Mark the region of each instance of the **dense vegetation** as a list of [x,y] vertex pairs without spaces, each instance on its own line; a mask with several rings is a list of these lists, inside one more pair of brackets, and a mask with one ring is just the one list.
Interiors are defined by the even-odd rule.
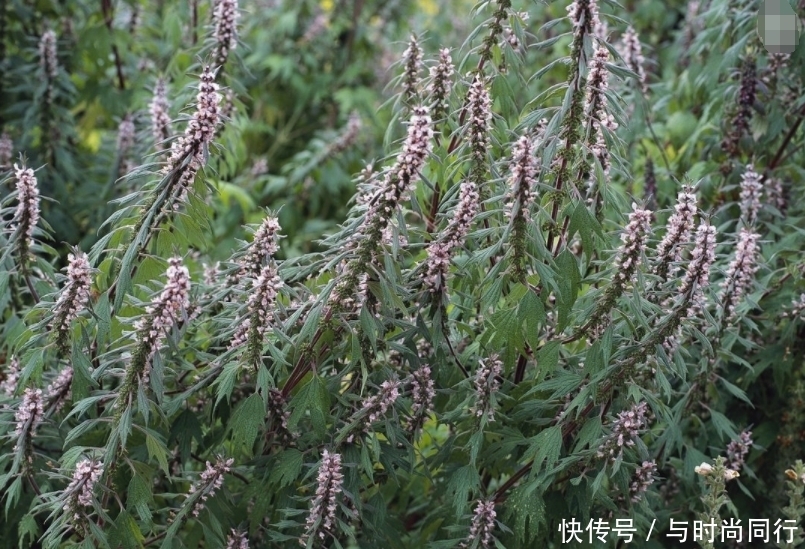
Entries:
[[805,39],[789,52],[769,53],[756,30],[762,1],[521,2],[315,0],[0,1],[0,546],[25,548],[494,547],[624,546],[631,533],[640,547],[723,546],[723,541],[761,543],[749,520],[768,522],[767,543],[785,548],[802,544],[805,504],[805,224]]

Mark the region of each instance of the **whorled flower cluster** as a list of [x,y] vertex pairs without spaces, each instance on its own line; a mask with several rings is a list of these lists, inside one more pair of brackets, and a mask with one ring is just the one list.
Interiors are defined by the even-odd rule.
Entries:
[[262,345],[263,339],[270,326],[269,319],[273,312],[279,290],[284,285],[273,265],[268,264],[264,267],[252,286],[247,305],[248,314],[239,324],[230,344],[230,349],[237,348],[253,340],[255,345]]
[[14,165],[18,203],[12,223],[17,225],[26,252],[33,244],[33,235],[40,216],[40,200],[37,180],[33,170],[24,166],[20,168],[16,163]]
[[591,121],[591,125],[594,138],[591,144],[591,151],[601,166],[605,177],[608,177],[610,169],[610,159],[604,133],[605,128],[610,131],[614,131],[618,126],[613,116],[608,113],[606,92],[608,88],[608,71],[606,65],[609,59],[609,50],[601,44],[597,49],[591,62],[586,91],[585,110]]
[[279,249],[279,241],[281,228],[278,219],[272,216],[267,216],[255,232],[247,253],[240,263],[240,272],[241,276],[257,276],[265,266],[267,261],[273,257]]
[[321,541],[332,532],[335,523],[338,506],[338,496],[342,492],[343,478],[341,459],[341,455],[337,453],[331,453],[325,449],[322,456],[322,460],[318,473],[315,495],[310,505],[309,514],[306,521],[306,530],[300,538],[300,545],[305,546],[310,538],[317,538]]
[[69,366],[65,366],[59,373],[52,383],[49,384],[46,390],[45,398],[55,412],[59,412],[67,401],[69,401],[72,395],[71,391],[71,387],[73,376],[73,368]]
[[621,244],[615,262],[616,272],[613,283],[619,286],[624,286],[632,281],[642,260],[646,245],[646,241],[651,231],[652,212],[638,207],[633,202],[632,206],[633,210],[630,214],[629,221],[621,235]]
[[645,401],[634,405],[630,409],[618,413],[616,420],[612,424],[611,429],[611,433],[599,447],[597,453],[597,458],[606,458],[614,461],[622,452],[624,448],[635,446],[635,440],[647,426],[649,410]]
[[630,500],[634,503],[639,502],[643,495],[655,481],[654,475],[657,475],[657,467],[656,463],[653,459],[652,461],[643,461],[641,465],[637,468],[632,478],[629,489]]
[[453,83],[452,78],[454,74],[454,67],[449,48],[442,48],[439,53],[439,59],[438,63],[430,68],[430,75],[431,79],[428,88],[431,103],[430,107],[433,114],[433,118],[437,121],[442,119],[448,114],[448,108],[449,98]]
[[753,444],[752,432],[747,430],[741,433],[738,439],[733,440],[728,444],[726,452],[727,454],[727,466],[732,470],[740,472],[745,462],[747,456],[750,451]]
[[424,417],[432,411],[433,407],[433,401],[436,395],[434,381],[432,377],[432,370],[427,364],[423,364],[411,373],[411,397],[412,401],[411,414],[414,419],[415,423],[419,423]]
[[513,146],[510,164],[510,176],[508,182],[509,191],[508,195],[509,199],[507,206],[511,216],[521,216],[527,220],[530,216],[530,208],[535,198],[534,191],[536,184],[536,176],[539,165],[539,161],[535,154],[534,142],[527,136],[521,136]]
[[66,499],[62,509],[71,514],[74,521],[80,521],[82,514],[82,508],[89,508],[93,506],[93,502],[95,487],[98,482],[102,477],[104,470],[103,464],[99,461],[90,459],[83,459],[76,464],[72,479],[64,492]]
[[11,166],[14,150],[14,145],[10,136],[7,132],[3,132],[0,135],[0,170]]
[[402,78],[403,97],[406,102],[410,102],[413,98],[417,96],[420,82],[420,73],[423,66],[423,51],[419,44],[417,37],[415,35],[411,35],[408,46],[404,52],[403,57],[404,72]]
[[633,27],[629,26],[624,34],[622,38],[622,49],[621,54],[625,62],[627,67],[637,75],[641,90],[643,94],[648,93],[648,86],[646,73],[644,67],[645,63],[645,59],[642,52],[642,47],[637,33]]
[[0,389],[5,395],[9,397],[13,396],[16,391],[21,372],[21,369],[19,360],[16,356],[12,356],[8,364],[8,368],[5,372],[5,379],[0,384]]
[[676,266],[682,259],[683,246],[689,239],[695,223],[695,217],[698,210],[696,194],[692,186],[685,185],[679,193],[674,213],[669,218],[665,235],[657,247],[657,257],[654,272],[664,280],[675,274]]
[[[708,223],[704,222],[699,225],[689,263],[677,293],[685,299],[689,299],[687,307],[687,316],[692,318],[704,305],[704,290],[709,284],[710,268],[715,260],[716,228]],[[691,291],[692,295],[688,296]]]
[[484,500],[478,500],[474,511],[469,533],[467,537],[458,547],[465,549],[477,544],[476,547],[484,549],[488,549],[494,546],[493,532],[495,527],[496,517],[495,504],[494,500],[482,501]]
[[723,310],[723,317],[726,322],[735,319],[735,309],[740,300],[751,287],[755,274],[759,268],[758,259],[759,248],[758,243],[760,235],[742,226],[739,234],[734,258],[730,263],[724,279],[721,284],[722,291],[719,302]]
[[470,230],[471,226],[479,207],[480,197],[476,185],[471,181],[466,181],[461,184],[459,196],[459,202],[455,210],[453,217],[440,238],[432,243],[428,248],[427,271],[424,280],[425,285],[431,293],[435,293],[443,289],[450,262],[451,255],[455,249],[461,246]]
[[151,128],[155,144],[159,146],[170,138],[172,134],[171,123],[171,118],[169,112],[170,105],[167,96],[167,82],[163,77],[156,80],[152,99],[149,105],[149,110],[151,118]]
[[237,21],[239,17],[238,4],[237,0],[217,0],[214,14],[214,32],[213,37],[215,41],[215,48],[212,57],[216,64],[220,66],[225,64],[231,51],[235,49],[237,45]]
[[467,108],[469,119],[467,124],[468,140],[473,162],[480,164],[484,163],[489,151],[492,115],[492,101],[488,90],[484,82],[480,77],[476,77],[470,86],[467,96]]
[[403,148],[396,160],[395,165],[386,172],[384,179],[374,197],[366,216],[366,225],[377,224],[381,231],[385,228],[397,207],[406,197],[411,188],[418,179],[420,170],[424,165],[432,146],[432,140],[433,134],[432,121],[427,108],[423,107],[415,107],[408,126],[407,135]]
[[475,397],[475,403],[473,406],[473,412],[476,417],[481,418],[485,418],[489,423],[495,420],[495,411],[493,403],[493,397],[498,392],[501,383],[499,378],[502,374],[503,367],[503,363],[498,356],[493,355],[485,361],[480,361],[474,377]]
[[597,0],[574,0],[567,8],[568,16],[572,23],[575,34],[583,30],[584,34],[592,35],[599,24],[599,13]]
[[758,88],[755,60],[747,57],[742,70],[737,109],[731,120],[725,136],[722,142],[722,149],[732,157],[738,156],[740,150],[740,142],[749,130]]
[[161,346],[166,337],[168,332],[181,318],[186,312],[190,304],[189,296],[191,284],[188,270],[182,263],[182,259],[178,257],[173,257],[168,260],[169,267],[166,272],[167,283],[155,302],[147,307],[145,316],[137,321],[134,326],[136,331],[139,344],[145,351],[143,369],[140,375],[143,385],[148,382],[150,370],[150,362],[154,355]]
[[365,416],[365,420],[364,424],[367,428],[384,416],[390,408],[394,405],[400,394],[399,390],[400,386],[399,380],[394,379],[384,381],[380,387],[380,391],[376,394],[372,395],[365,399],[360,410],[356,415],[361,416]]
[[215,72],[209,67],[205,67],[199,78],[199,91],[196,97],[197,101],[197,108],[188,123],[184,134],[172,143],[171,150],[165,172],[170,173],[176,170],[180,170],[179,178],[174,191],[173,207],[178,209],[178,204],[186,199],[188,189],[198,171],[205,164],[204,151],[206,146],[213,140],[218,126],[221,121],[220,108],[221,96],[218,92],[219,86],[215,82]]
[[64,337],[69,329],[71,324],[86,307],[90,296],[90,287],[92,283],[92,271],[87,254],[80,252],[68,254],[67,281],[54,307],[54,320],[53,325],[60,339]]
[[233,458],[226,459],[222,457],[218,457],[215,464],[207,460],[205,471],[203,471],[198,482],[190,487],[188,498],[198,495],[198,500],[193,508],[192,515],[197,518],[203,509],[208,498],[213,496],[218,489],[222,488],[225,473],[229,473],[234,462]]
[[58,74],[57,45],[57,40],[55,32],[49,29],[42,34],[39,44],[39,62],[46,80],[52,80],[56,78]]
[[231,529],[230,534],[227,538],[226,543],[225,549],[249,549],[249,543],[247,535],[245,532],[240,532],[234,529]]
[[763,187],[761,183],[761,175],[756,172],[752,164],[748,164],[742,176],[742,180],[740,186],[740,204],[741,218],[747,226],[755,225],[758,213],[761,207],[761,198],[763,191]]
[[281,443],[288,443],[298,437],[298,433],[290,431],[289,424],[290,412],[287,407],[287,402],[281,391],[277,389],[270,389],[269,392],[267,405],[268,409],[268,417],[274,420],[274,434],[279,438]]
[[[30,451],[32,439],[36,437],[36,431],[43,419],[44,411],[43,393],[41,389],[36,389],[28,387],[23,394],[22,400],[15,414],[15,428],[14,435],[17,440],[13,451],[17,451],[21,442],[26,452]],[[30,462],[30,455],[28,459]]]

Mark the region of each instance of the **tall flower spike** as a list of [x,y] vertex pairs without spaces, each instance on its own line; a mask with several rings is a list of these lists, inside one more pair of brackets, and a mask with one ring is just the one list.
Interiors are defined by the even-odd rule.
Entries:
[[607,287],[601,300],[592,313],[584,328],[589,337],[596,337],[605,320],[619,298],[634,279],[642,260],[645,251],[647,238],[651,232],[652,211],[639,208],[633,202],[629,221],[621,235],[621,245],[618,250],[614,264],[615,270],[612,283]]
[[740,141],[748,132],[757,95],[757,81],[755,60],[750,57],[745,60],[741,75],[741,81],[738,96],[738,105],[734,115],[730,121],[726,136],[722,142],[722,149],[731,157],[737,156],[740,152]]
[[716,228],[706,222],[699,225],[696,235],[694,247],[687,269],[677,293],[685,300],[689,299],[687,307],[687,316],[692,317],[704,306],[704,290],[709,284],[709,278],[710,268],[715,260]]
[[748,164],[742,176],[740,196],[740,200],[741,218],[747,226],[754,225],[757,219],[757,215],[761,206],[761,197],[763,189],[761,182],[761,176],[754,169],[753,164]]
[[454,250],[462,245],[471,227],[479,206],[480,198],[476,185],[471,181],[466,181],[461,184],[460,190],[459,203],[455,210],[453,217],[442,235],[440,239],[431,244],[428,248],[427,271],[424,281],[426,287],[432,293],[444,289],[446,276],[449,268],[450,258]]
[[404,72],[402,80],[404,102],[409,103],[418,95],[418,90],[420,82],[420,73],[422,66],[423,52],[415,35],[411,35],[407,48],[403,54]]
[[47,30],[41,36],[39,44],[39,51],[40,65],[45,76],[49,81],[55,79],[58,74],[58,68],[56,38],[56,33],[52,30]]
[[71,324],[86,307],[90,296],[90,287],[92,283],[91,267],[87,255],[82,252],[77,251],[68,255],[67,281],[54,307],[54,320],[53,325],[56,329],[58,346],[62,345],[68,336],[68,332]]
[[197,109],[188,122],[184,135],[173,142],[165,171],[169,173],[177,169],[181,169],[181,174],[173,192],[173,208],[178,208],[179,203],[186,199],[188,189],[198,171],[206,163],[205,152],[207,147],[212,141],[220,121],[220,108],[221,96],[218,92],[219,87],[215,82],[215,72],[209,67],[205,67],[200,77],[197,99]]
[[676,264],[681,261],[684,244],[689,240],[695,221],[695,216],[697,212],[697,200],[693,186],[685,185],[678,195],[675,211],[668,220],[666,233],[657,248],[657,257],[654,271],[663,281],[674,275],[677,268]]
[[535,154],[533,142],[528,136],[521,136],[513,146],[510,164],[510,176],[508,182],[509,191],[507,195],[508,200],[506,205],[507,213],[510,219],[511,232],[510,243],[513,255],[512,264],[514,275],[518,280],[522,280],[526,275],[526,252],[527,230],[531,207],[534,201],[534,189],[536,185],[536,176],[538,169],[538,160]]
[[234,462],[233,458],[226,459],[219,457],[214,465],[209,461],[206,462],[206,469],[202,473],[198,482],[192,486],[188,494],[188,498],[192,497],[196,495],[197,499],[192,512],[194,517],[198,517],[200,513],[203,509],[208,498],[213,496],[218,489],[222,488],[225,473],[229,473]]
[[490,135],[492,116],[492,102],[488,89],[481,78],[476,77],[470,86],[467,97],[467,108],[469,116],[468,129],[468,137],[473,163],[484,165],[487,157],[490,143]]
[[152,133],[154,138],[155,144],[159,147],[171,137],[171,120],[169,112],[169,103],[167,97],[167,83],[165,79],[159,78],[156,83],[154,88],[152,100],[149,106],[151,121]]
[[[431,149],[433,136],[432,121],[427,108],[423,107],[415,107],[408,127],[407,136],[402,150],[398,156],[395,165],[386,172],[384,179],[366,215],[366,226],[376,225],[379,233],[385,228],[399,205],[407,196],[410,190],[418,180],[420,171],[424,164]],[[379,237],[378,233],[369,237]]]
[[322,461],[318,472],[316,493],[310,505],[310,510],[306,522],[306,529],[300,539],[300,545],[305,546],[310,538],[318,539],[318,541],[323,541],[327,535],[332,533],[338,508],[338,497],[342,490],[343,478],[341,462],[341,455],[337,453],[331,453],[325,449],[322,456]]
[[248,316],[240,322],[229,348],[233,349],[248,343],[248,350],[251,362],[256,362],[261,355],[265,335],[270,327],[269,319],[273,312],[279,290],[284,284],[272,265],[267,265],[262,270],[259,276],[254,282],[247,304]]
[[73,376],[73,368],[69,366],[65,366],[59,373],[52,383],[48,385],[45,396],[47,402],[54,412],[59,412],[63,407],[66,402],[70,400],[72,395],[71,391],[71,387]]
[[4,169],[11,166],[14,150],[14,145],[9,133],[3,132],[0,136],[0,169]]
[[475,375],[474,381],[476,397],[476,401],[473,407],[474,415],[479,418],[485,417],[488,422],[494,421],[495,413],[493,399],[500,387],[500,382],[498,378],[502,375],[503,364],[499,357],[494,355],[485,361],[479,361],[479,366]]
[[367,426],[375,422],[386,414],[386,413],[396,401],[399,396],[399,390],[400,382],[397,380],[386,380],[381,385],[379,393],[371,396],[364,401],[361,412],[367,414],[366,419]]
[[633,27],[629,26],[624,34],[622,38],[623,46],[622,56],[628,68],[637,74],[641,90],[644,95],[648,93],[647,77],[644,69],[645,61],[642,51],[642,47],[637,33]]
[[430,68],[430,74],[431,80],[428,87],[431,103],[431,110],[434,120],[438,121],[443,119],[448,114],[449,100],[450,93],[452,89],[452,78],[454,74],[454,67],[449,48],[442,48],[439,53],[439,60],[437,64]]
[[734,320],[736,307],[740,300],[751,287],[755,274],[759,267],[757,260],[760,235],[742,227],[739,235],[735,255],[728,268],[725,279],[721,284],[722,291],[719,301],[723,309],[723,319],[727,322]]
[[[587,140],[592,153],[601,166],[605,180],[608,180],[610,169],[610,157],[604,134],[604,128],[613,132],[617,127],[614,117],[607,112],[607,101],[606,92],[608,88],[608,71],[606,65],[609,59],[609,51],[604,45],[599,45],[591,62],[586,91],[585,110],[590,120],[591,133]],[[596,204],[598,192],[593,170],[590,170],[589,187],[589,201]]]
[[162,345],[169,331],[186,313],[189,306],[190,280],[188,269],[182,264],[181,258],[173,257],[168,260],[169,266],[166,273],[167,282],[159,297],[150,305],[146,309],[146,315],[135,323],[139,344],[132,361],[132,368],[130,376],[138,376],[142,384],[148,384],[151,360]]
[[279,249],[278,241],[280,237],[279,232],[281,228],[278,219],[272,216],[266,216],[259,228],[255,231],[253,240],[246,255],[241,262],[241,267],[240,271],[242,276],[256,276],[261,272],[267,261],[273,257]]
[[25,454],[27,462],[31,463],[32,441],[36,435],[36,431],[43,418],[44,412],[43,394],[41,389],[34,389],[29,387],[25,389],[22,400],[15,414],[15,419],[16,423],[15,428],[14,435],[17,441],[14,448],[15,453],[20,449],[20,444],[22,444],[22,450]]
[[217,0],[214,16],[215,28],[214,33],[215,45],[215,49],[212,57],[215,61],[217,65],[221,66],[225,64],[231,51],[235,49],[237,45],[237,21],[239,17],[238,6],[237,0]]
[[412,405],[411,412],[414,427],[419,426],[426,416],[432,411],[433,401],[436,395],[434,383],[430,366],[424,364],[412,373],[411,386],[411,391]]
[[580,32],[583,28],[583,33],[589,35],[593,35],[596,29],[600,24],[597,0],[574,0],[567,8],[568,15],[572,23],[575,33]]
[[84,459],[77,463],[74,471],[72,480],[64,491],[65,501],[62,509],[71,515],[72,520],[76,522],[80,521],[85,513],[85,509],[93,506],[95,487],[97,483],[103,475],[104,469],[103,465],[100,461],[88,459]]
[[494,500],[483,501],[478,499],[474,512],[469,534],[465,540],[458,547],[465,549],[477,544],[476,547],[484,549],[488,549],[494,546],[494,542],[493,533],[495,526],[496,519],[495,504]]
[[21,371],[19,359],[15,356],[11,356],[8,368],[5,373],[5,378],[0,385],[0,389],[5,395],[9,397],[13,396],[16,391]]
[[12,223],[17,226],[20,232],[18,250],[20,254],[20,262],[27,263],[27,255],[33,243],[33,235],[40,216],[40,201],[37,181],[33,170],[24,166],[20,168],[17,164],[14,164],[17,182],[16,186],[18,194],[17,198],[18,203]]
[[648,405],[644,402],[633,405],[630,409],[618,413],[616,420],[612,424],[611,433],[599,447],[597,454],[597,458],[606,458],[614,460],[623,452],[624,447],[631,447],[635,445],[635,440],[646,427],[648,423]]

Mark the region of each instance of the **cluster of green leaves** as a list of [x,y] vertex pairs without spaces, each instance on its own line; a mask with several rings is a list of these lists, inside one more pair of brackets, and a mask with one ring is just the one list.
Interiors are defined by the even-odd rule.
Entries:
[[[225,547],[241,531],[253,546],[412,547],[558,547],[563,519],[632,518],[642,540],[657,518],[651,547],[660,547],[669,519],[688,520],[718,512],[746,519],[801,516],[800,468],[785,477],[802,447],[805,321],[793,302],[803,290],[803,144],[805,49],[784,58],[769,56],[753,31],[757,2],[713,1],[701,8],[651,0],[634,7],[600,2],[601,28],[567,21],[564,3],[481,2],[461,18],[428,2],[247,2],[240,5],[239,43],[215,77],[221,92],[222,121],[184,202],[171,199],[190,160],[186,155],[165,171],[165,147],[151,136],[148,106],[157,76],[168,77],[174,143],[194,113],[196,81],[215,46],[213,2],[58,4],[1,0],[0,128],[14,139],[16,160],[38,167],[43,217],[28,258],[4,252],[0,264],[0,415],[0,487],[5,495],[0,539],[21,547]],[[718,228],[717,255],[707,286],[680,293],[680,280],[656,276],[657,246],[682,184],[695,183],[700,215]],[[387,198],[400,181],[408,123],[417,109],[434,101],[426,70],[445,46],[457,65],[444,119],[434,121],[429,156],[399,205]],[[767,187],[754,230],[761,235],[760,268],[732,320],[723,314],[722,289],[742,225],[740,182],[751,163]],[[58,273],[69,249],[61,243],[80,244],[95,268],[87,309],[71,324],[69,342],[57,341],[52,324],[66,277]],[[432,252],[454,218],[464,180],[477,177],[481,203],[438,291],[424,282]],[[178,256],[191,275],[190,306],[177,312],[151,357],[142,343],[165,291],[167,260]],[[718,485],[718,506],[705,504],[694,468],[717,457],[747,428],[756,442],[736,480]],[[609,50],[607,104],[619,127],[603,133],[611,170],[594,147],[596,127],[585,105],[590,61],[599,44]],[[653,229],[633,280],[614,293],[621,239],[633,202],[655,210]],[[16,427],[28,388],[48,388],[65,368],[72,368],[71,392],[62,408],[49,399],[29,445]],[[488,147],[478,152],[469,140],[468,90],[480,78],[493,100]],[[308,517],[319,496],[324,451],[341,456],[343,484],[332,496],[333,524]],[[534,143],[533,204],[513,192],[513,147],[525,135]],[[88,504],[77,507],[72,474],[86,458],[104,468]],[[3,181],[3,249],[16,250],[14,171]],[[44,79],[37,41],[47,29],[57,29],[59,72]],[[644,42],[648,92],[621,39],[632,24]],[[275,255],[260,252],[258,224],[276,215],[284,236]],[[411,30],[425,53],[424,66],[403,77],[401,59]],[[119,148],[116,126],[133,114],[139,136],[125,152]],[[622,419],[643,402],[649,411],[645,423],[623,439]],[[479,534],[478,502],[491,502],[496,510],[490,538]],[[635,475],[649,461],[658,467],[645,492],[634,489]],[[696,257],[691,237],[676,271],[680,276]],[[421,388],[429,375],[436,394],[423,414]],[[674,10],[677,26],[656,23],[656,10]],[[209,481],[213,466],[221,467],[221,484]],[[415,84],[409,96],[400,92],[404,77]],[[256,299],[274,275],[271,297]],[[787,477],[790,506],[778,498]],[[358,132],[347,122],[352,112],[363,122]],[[411,27],[392,22],[411,16]],[[701,289],[702,308],[691,307]]]

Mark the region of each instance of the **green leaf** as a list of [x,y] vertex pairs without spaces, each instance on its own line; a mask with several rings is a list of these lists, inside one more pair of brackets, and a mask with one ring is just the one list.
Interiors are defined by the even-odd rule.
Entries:
[[556,341],[549,341],[537,352],[537,365],[539,372],[539,376],[543,378],[555,370],[558,364],[560,346],[560,342]]
[[556,425],[546,428],[533,438],[532,436],[532,442],[525,454],[526,458],[533,457],[533,462],[531,474],[533,479],[541,470],[544,462],[546,470],[553,466],[558,460],[561,453],[562,445],[562,431],[561,426]]
[[291,484],[299,475],[302,469],[303,463],[303,454],[298,449],[290,448],[282,452],[273,467],[270,477],[270,481],[279,483],[280,488]]
[[[19,522],[18,527],[19,549],[25,549],[23,548],[33,547],[34,543],[39,536],[39,527],[34,517],[30,514],[26,514]],[[26,538],[28,538],[28,542],[25,543]]]
[[108,538],[110,547],[121,547],[124,549],[139,549],[145,546],[141,543],[146,540],[140,531],[135,520],[127,511],[122,510],[115,521]]
[[475,492],[480,484],[480,477],[476,468],[471,465],[466,465],[456,470],[450,478],[447,488],[447,492],[452,495],[457,516],[463,515],[467,507],[468,497],[470,494]]
[[152,515],[149,506],[153,499],[149,484],[140,474],[134,474],[128,486],[128,497],[126,502],[129,509],[133,508],[144,522],[150,523]]
[[161,440],[161,436],[147,429],[146,434],[146,444],[149,456],[149,458],[156,458],[162,471],[167,475],[169,475],[169,470],[167,458],[168,453],[165,443]]
[[513,529],[517,539],[522,546],[531,547],[539,532],[539,525],[547,525],[545,513],[545,502],[540,494],[535,493],[536,484],[524,484],[512,491],[506,502],[506,509],[508,518],[507,522],[513,525]]
[[232,433],[232,444],[237,448],[245,446],[246,455],[251,455],[254,443],[261,429],[263,428],[266,414],[264,402],[259,393],[254,393],[238,406],[231,419],[230,426]]

